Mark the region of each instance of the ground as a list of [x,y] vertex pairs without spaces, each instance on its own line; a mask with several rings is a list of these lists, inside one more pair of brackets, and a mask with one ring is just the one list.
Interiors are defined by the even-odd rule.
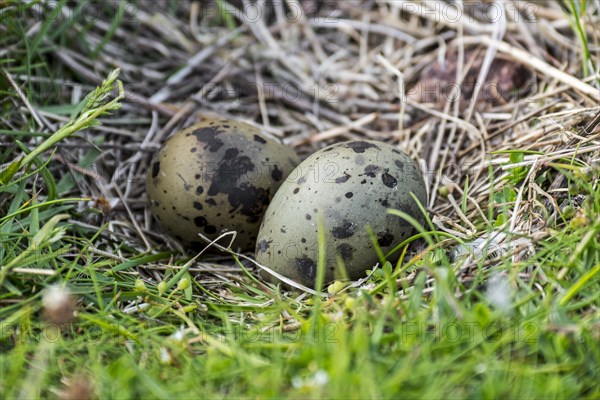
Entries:
[[[3,398],[288,398],[600,398],[600,184],[600,16],[598,3],[585,1],[464,3],[462,9],[443,2],[364,1],[247,2],[197,1],[0,2],[0,393]],[[358,282],[337,281],[314,292],[265,281],[250,253],[189,251],[163,233],[148,211],[144,180],[152,155],[170,135],[198,120],[214,116],[253,122],[304,157],[331,143],[359,138],[389,142],[420,162],[428,187],[427,219],[410,240],[398,244],[399,261],[378,263]]]

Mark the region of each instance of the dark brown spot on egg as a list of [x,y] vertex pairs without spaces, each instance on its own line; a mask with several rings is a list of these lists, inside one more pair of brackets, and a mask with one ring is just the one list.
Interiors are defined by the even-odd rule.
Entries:
[[392,234],[387,230],[385,230],[385,231],[377,233],[378,242],[379,246],[383,247],[387,247],[391,245],[394,241],[394,235]]
[[275,165],[271,173],[271,176],[274,181],[278,182],[282,180],[283,178],[283,173],[281,170],[280,171],[276,165]]
[[391,175],[387,172],[384,172],[384,174],[382,174],[382,180],[384,184],[384,185],[390,188],[395,188],[397,185],[397,179]]
[[263,212],[266,208],[269,202],[269,195],[270,191],[268,190],[244,183],[240,187],[233,190],[228,194],[228,198],[229,204],[233,207],[231,211],[237,210],[239,207],[239,213],[247,217],[247,222],[251,223],[255,223],[260,221]]
[[306,214],[305,216],[306,220],[310,220],[313,218],[309,215],[311,214]]
[[298,271],[299,275],[309,281],[314,281],[316,274],[316,264],[314,260],[305,255],[301,257],[295,258],[295,265]]
[[[269,191],[247,183],[238,184],[238,180],[245,174],[255,169],[255,166],[249,157],[239,155],[239,150],[235,148],[228,148],[217,167],[215,175],[210,187],[207,192],[208,196],[215,196],[221,193],[227,195],[228,202],[232,207],[230,214],[239,209],[240,214],[248,217],[248,222],[253,223],[258,222],[269,201]],[[209,199],[205,202],[210,204]]]
[[204,232],[208,234],[215,234],[217,232],[217,228],[215,226],[211,225],[206,225],[204,228]]
[[160,169],[160,163],[161,162],[157,161],[153,163],[152,168],[152,177],[155,178],[158,176]]
[[332,236],[338,239],[342,239],[350,237],[354,235],[356,225],[346,220],[344,220],[342,224],[342,225],[333,228],[331,231]]
[[215,200],[212,198],[210,198],[205,200],[205,203],[210,205],[212,206],[216,206],[217,204]]
[[268,250],[270,246],[270,242],[264,239],[260,240],[262,241],[259,241],[257,248],[259,252],[263,253],[267,251]]
[[348,261],[351,260],[353,255],[354,249],[353,247],[346,243],[341,243],[343,244],[340,244],[336,247],[340,255],[344,261]]
[[353,197],[353,193],[351,192],[347,192],[345,195],[345,197],[349,199]]
[[203,205],[199,202],[195,201],[193,203],[193,207],[197,210],[201,211],[203,209]]
[[199,216],[194,218],[194,224],[198,227],[202,227],[206,225],[207,223],[207,221],[204,217],[200,216]]
[[207,149],[211,152],[215,152],[219,150],[223,146],[224,142],[218,138],[218,135],[223,132],[217,128],[213,127],[206,127],[195,130],[193,134],[199,142],[205,143],[204,149]]
[[295,194],[297,194],[298,193],[300,189],[299,188],[295,188],[293,192]]
[[395,160],[394,162],[397,167],[402,171],[404,170],[404,164],[403,162],[399,160]]
[[192,147],[190,150],[191,153],[194,153],[198,150],[197,149],[196,147]]
[[213,182],[207,194],[211,196],[220,193],[227,193],[232,188],[236,186],[238,180],[245,174],[254,170],[255,167],[251,159],[247,156],[239,156],[239,150],[235,148],[228,148],[225,153],[222,159],[218,164]]
[[195,191],[197,195],[201,195],[204,191],[204,188],[201,186],[197,186]]
[[379,167],[375,165],[370,164],[365,167],[363,176],[364,175],[375,179],[377,171],[379,171]]
[[344,175],[339,177],[335,179],[335,182],[339,184],[348,181],[351,177],[352,176],[344,172]]
[[350,142],[346,144],[346,148],[350,148],[356,153],[364,153],[367,149],[371,148],[375,148],[378,149],[379,147],[371,143],[370,143],[363,141],[353,141],[355,142]]
[[264,144],[268,142],[263,138],[260,136],[255,134],[253,137],[255,139],[253,140],[262,144]]

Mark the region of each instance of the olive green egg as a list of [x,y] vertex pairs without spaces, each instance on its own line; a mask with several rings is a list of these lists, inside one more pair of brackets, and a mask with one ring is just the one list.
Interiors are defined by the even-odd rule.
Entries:
[[[214,119],[196,124],[176,133],[166,141],[155,155],[149,167],[146,182],[150,211],[169,234],[186,246],[197,250],[207,245],[198,235],[199,233],[213,240],[226,231],[237,231],[237,236],[232,248],[245,250],[254,249],[258,230],[264,213],[271,199],[288,174],[298,165],[300,160],[292,149],[267,135],[251,125],[237,121]],[[230,237],[218,243],[224,245],[229,243]]]
[[[325,235],[326,253],[325,282],[346,277],[355,280],[360,278],[380,260],[371,238],[375,239],[384,255],[413,233],[413,226],[401,217],[387,213],[388,209],[401,210],[423,224],[424,217],[411,192],[424,207],[427,199],[425,183],[417,163],[405,154],[391,145],[382,142],[362,140],[338,143],[320,150],[310,156],[292,171],[276,193],[265,213],[257,238],[256,261],[287,277],[308,287],[314,287],[317,272],[318,248],[318,220],[322,218]],[[367,228],[372,229],[372,237]]]

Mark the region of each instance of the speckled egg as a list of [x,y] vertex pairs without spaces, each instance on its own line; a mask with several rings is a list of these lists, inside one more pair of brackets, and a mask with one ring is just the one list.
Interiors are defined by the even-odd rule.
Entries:
[[361,277],[380,260],[367,229],[369,225],[379,245],[384,254],[411,235],[414,228],[402,218],[386,213],[389,208],[403,211],[422,223],[424,218],[410,192],[414,194],[421,204],[426,205],[426,188],[418,165],[404,153],[386,143],[366,140],[337,143],[315,153],[302,162],[288,177],[275,195],[266,212],[257,239],[256,258],[258,262],[295,281],[310,287],[314,286],[317,270],[318,248],[318,215],[322,215],[326,236],[326,282],[345,277],[355,280]]
[[[168,139],[154,157],[149,168],[146,185],[151,212],[170,235],[189,247],[196,250],[206,245],[198,235],[200,233],[213,240],[225,231],[237,231],[237,237],[232,248],[253,249],[261,219],[271,199],[288,174],[298,165],[299,159],[291,148],[267,136],[258,129],[246,123],[227,120],[208,120],[180,131]],[[228,239],[221,244],[228,244]]]

